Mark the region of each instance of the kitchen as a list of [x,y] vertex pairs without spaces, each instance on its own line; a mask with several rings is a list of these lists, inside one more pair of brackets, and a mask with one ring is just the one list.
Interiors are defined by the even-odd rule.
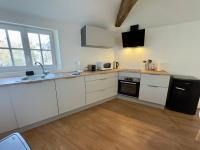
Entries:
[[[139,106],[135,113],[140,108],[151,113],[149,109],[153,109],[152,111],[161,112],[161,114],[153,114],[156,115],[161,115],[166,102],[170,80],[170,76],[175,74],[200,78],[200,74],[198,68],[199,61],[198,56],[198,29],[199,21],[174,23],[167,25],[161,21],[163,25],[148,27],[138,21],[133,21],[134,17],[129,16],[123,30],[118,32],[114,32],[110,29],[103,27],[102,22],[95,19],[97,26],[91,25],[93,27],[102,29],[114,34],[115,42],[108,42],[108,36],[104,37],[100,37],[95,35],[102,35],[96,33],[91,39],[102,39],[112,45],[113,44],[112,48],[102,48],[90,47],[81,45],[81,30],[85,24],[94,24],[86,22],[87,18],[82,17],[82,24],[74,24],[71,17],[71,24],[65,20],[54,21],[53,18],[59,15],[52,15],[51,19],[44,17],[49,13],[49,9],[45,10],[43,16],[36,16],[39,14],[29,7],[29,13],[20,12],[18,7],[14,8],[14,4],[10,4],[1,9],[0,19],[6,22],[15,23],[18,25],[29,25],[25,28],[35,27],[39,27],[43,29],[51,29],[54,36],[54,46],[59,51],[55,51],[56,57],[57,70],[44,68],[51,73],[40,79],[41,67],[37,66],[37,69],[33,69],[38,76],[28,80],[21,80],[25,75],[25,71],[11,72],[7,72],[3,71],[0,76],[7,79],[1,79],[1,91],[2,100],[1,117],[7,121],[1,121],[1,133],[12,131],[25,132],[28,142],[33,147],[38,148],[33,141],[28,140],[34,138],[28,131],[36,127],[49,126],[47,124],[68,116],[72,118],[81,117],[76,112],[84,113],[90,115],[90,108],[98,111],[98,107],[108,108],[112,103],[114,107],[120,107],[118,111],[123,112],[121,107],[129,104]],[[145,29],[145,41],[144,46],[140,47],[123,48],[121,33],[129,31],[130,26],[140,23],[140,29]],[[141,88],[144,90],[136,90],[135,97],[125,96],[120,93],[119,86],[121,80],[127,80],[124,82],[140,81],[140,86],[135,89]],[[113,22],[115,8],[118,8],[121,1],[115,2],[108,2],[113,12],[105,7],[106,2],[102,3],[97,8],[106,10],[97,15],[107,16],[107,23]],[[81,71],[86,69],[88,65],[96,65],[96,62],[102,62],[100,66],[111,66],[112,69],[114,60],[119,62],[119,66],[114,62],[115,70],[97,71],[93,72],[92,67],[94,71],[96,66],[91,66],[91,71],[83,72],[79,75],[76,71]],[[146,70],[143,60],[153,59],[153,69],[158,68],[158,71]],[[133,14],[139,10],[139,7],[148,7],[148,3],[142,0],[137,2],[133,9]],[[156,86],[158,95],[151,93],[148,85],[155,86],[150,89]],[[131,103],[125,104],[126,101],[109,101],[116,98],[131,101]],[[102,116],[110,116],[104,112],[98,112],[103,115],[99,117],[101,121],[105,121]],[[77,13],[74,18],[81,18]],[[49,148],[44,141],[44,147]],[[84,7],[79,10],[84,12]],[[138,93],[139,99],[135,98]],[[154,110],[155,106],[160,108]],[[35,136],[40,140],[39,135]],[[160,2],[160,6],[165,5]],[[156,13],[151,10],[151,14]],[[120,88],[126,90],[126,87],[122,84],[125,88]],[[102,146],[101,142],[96,142]],[[104,63],[110,62],[110,65]],[[96,136],[101,137],[98,133]],[[79,2],[84,6],[83,2]],[[60,11],[57,9],[55,13]],[[122,128],[122,132],[126,130]],[[72,145],[71,149],[75,149]],[[72,4],[69,6],[76,6]],[[135,102],[143,104],[136,104]],[[152,116],[150,114],[147,118]]]

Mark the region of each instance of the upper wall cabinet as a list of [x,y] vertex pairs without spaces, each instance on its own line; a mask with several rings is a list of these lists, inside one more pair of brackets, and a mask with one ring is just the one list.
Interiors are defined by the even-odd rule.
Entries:
[[81,44],[83,47],[87,47],[102,48],[112,48],[114,45],[114,36],[112,31],[106,30],[98,27],[90,26],[84,26],[81,30]]

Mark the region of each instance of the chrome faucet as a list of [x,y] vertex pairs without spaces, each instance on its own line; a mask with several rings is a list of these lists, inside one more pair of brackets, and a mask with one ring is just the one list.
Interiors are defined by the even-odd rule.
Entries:
[[41,68],[44,75],[48,75],[46,74],[50,73],[45,70],[43,65],[41,65],[43,64],[39,62],[35,62],[35,65],[39,64]]

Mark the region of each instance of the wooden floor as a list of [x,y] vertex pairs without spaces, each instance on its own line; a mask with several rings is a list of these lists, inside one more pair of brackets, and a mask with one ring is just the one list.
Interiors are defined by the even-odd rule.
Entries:
[[53,122],[25,132],[23,135],[30,145],[33,150],[200,150],[200,120],[197,115],[195,116],[191,116],[166,110],[158,109],[130,102],[115,99],[100,105]]

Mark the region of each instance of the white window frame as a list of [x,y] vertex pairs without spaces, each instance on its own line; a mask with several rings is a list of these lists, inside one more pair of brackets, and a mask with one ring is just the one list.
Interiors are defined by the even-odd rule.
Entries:
[[[0,28],[2,29],[9,30],[13,30],[20,31],[21,35],[23,48],[25,57],[26,66],[16,66],[0,67],[0,73],[9,72],[17,72],[29,70],[36,70],[40,69],[39,66],[34,66],[32,63],[31,50],[29,44],[28,36],[28,32],[40,34],[46,34],[50,36],[51,48],[52,55],[52,59],[53,65],[44,65],[45,69],[50,70],[56,70],[57,68],[57,64],[56,47],[54,41],[54,32],[51,30],[47,29],[43,29],[35,27],[31,27],[23,25],[19,25],[8,23],[4,23],[0,22]],[[8,45],[10,44],[8,41]],[[40,51],[42,50],[41,48]],[[10,49],[9,47],[8,49]]]

